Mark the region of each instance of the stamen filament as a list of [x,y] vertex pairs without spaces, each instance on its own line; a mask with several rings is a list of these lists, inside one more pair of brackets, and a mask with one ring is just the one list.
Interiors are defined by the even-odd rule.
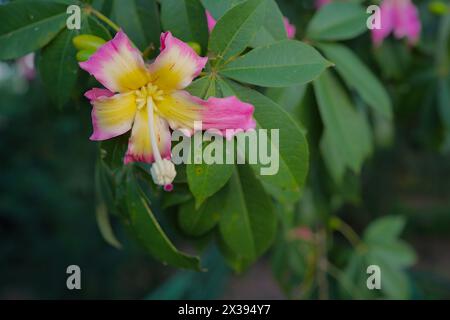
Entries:
[[147,97],[147,107],[148,123],[150,139],[155,161],[160,161],[162,160],[157,143],[154,126],[154,117],[153,113],[154,107],[154,103],[152,97]]

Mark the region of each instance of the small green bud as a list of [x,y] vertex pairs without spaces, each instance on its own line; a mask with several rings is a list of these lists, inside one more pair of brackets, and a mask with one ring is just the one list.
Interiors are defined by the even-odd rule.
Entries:
[[201,54],[201,50],[202,50],[200,45],[196,42],[187,42],[188,45],[199,55]]
[[87,34],[83,34],[81,35],[75,36],[72,41],[73,41],[74,46],[79,50],[93,50],[94,52],[107,41],[99,37],[92,35]]
[[430,3],[428,7],[430,12],[437,15],[444,15],[449,12],[449,9],[446,4],[440,1],[434,1]]
[[340,222],[339,218],[335,217],[331,217],[331,219],[329,221],[329,226],[332,230],[336,230],[340,228],[341,224],[341,220]]
[[87,61],[89,59],[91,55],[95,53],[96,50],[82,50],[77,52],[76,57],[77,61],[82,62]]

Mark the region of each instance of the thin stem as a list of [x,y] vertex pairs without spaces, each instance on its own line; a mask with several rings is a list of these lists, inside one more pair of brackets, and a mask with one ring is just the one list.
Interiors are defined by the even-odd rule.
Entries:
[[437,65],[439,76],[443,78],[447,77],[448,73],[448,60],[447,56],[448,40],[450,32],[450,14],[446,14],[445,16],[441,17],[438,34],[436,54],[435,58]]
[[338,223],[337,222],[336,230],[340,232],[352,245],[352,246],[356,248],[360,247],[361,243],[361,240],[355,231],[345,222],[339,218],[338,217],[334,217]]
[[93,8],[90,8],[90,11],[99,19],[107,24],[113,29],[117,32],[121,31],[120,30],[120,27],[112,21],[107,17],[100,12]]
[[157,145],[155,132],[154,127],[153,104],[154,105],[153,99],[149,96],[147,99],[147,107],[148,123],[150,139],[153,152],[156,162],[158,162],[162,160],[159,150]]

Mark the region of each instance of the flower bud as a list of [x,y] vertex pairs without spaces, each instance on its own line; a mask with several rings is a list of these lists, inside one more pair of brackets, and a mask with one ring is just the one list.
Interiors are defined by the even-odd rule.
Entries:
[[95,53],[95,50],[80,50],[82,51],[78,51],[76,55],[76,58],[78,62],[83,62],[88,60],[89,59],[91,55]]
[[201,46],[196,42],[187,42],[188,45],[199,55],[201,55]]
[[86,50],[95,51],[106,42],[105,40],[97,36],[92,35],[88,34],[83,34],[81,35],[75,36],[72,41],[73,41],[74,46],[79,50]]
[[434,1],[430,3],[428,7],[430,12],[437,15],[444,15],[449,12],[449,9],[446,4],[440,1]]

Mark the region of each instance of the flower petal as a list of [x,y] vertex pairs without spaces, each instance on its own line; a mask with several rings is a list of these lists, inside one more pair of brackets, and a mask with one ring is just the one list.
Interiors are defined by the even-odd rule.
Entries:
[[[131,135],[129,140],[128,147],[124,160],[125,164],[132,162],[140,162],[153,163],[155,159],[152,148],[148,123],[147,108],[143,108],[136,113]],[[171,136],[168,124],[165,120],[154,113],[154,128],[160,154],[163,159],[171,159]]]
[[161,35],[161,52],[154,62],[150,67],[151,81],[163,90],[171,90],[182,89],[188,86],[196,76],[198,76],[205,65],[208,58],[198,56],[196,52],[185,43],[174,37],[169,31]]
[[110,97],[114,96],[114,93],[106,89],[98,88],[93,88],[85,93],[84,96],[90,100],[95,100],[101,97]]
[[145,85],[148,81],[148,74],[141,54],[132,44],[126,35],[120,30],[114,38],[103,45],[85,62],[80,62],[80,67],[92,75],[103,85],[112,92],[126,92],[131,90],[135,90]]
[[91,101],[93,108],[92,113],[93,133],[90,138],[92,140],[99,141],[109,139],[123,134],[131,129],[132,123],[137,109],[134,94],[130,93],[118,94],[111,97],[103,96]]
[[395,5],[389,1],[382,1],[380,8],[380,29],[372,29],[372,40],[375,45],[380,45],[386,37],[390,34],[394,27],[395,19]]
[[211,33],[215,26],[217,22],[214,18],[209,11],[206,10],[205,13],[206,13],[208,29],[210,33]]
[[407,37],[410,43],[414,44],[418,41],[421,29],[421,24],[418,11],[415,5],[409,0],[405,0],[399,3],[396,7],[396,19],[394,29],[394,33],[395,37],[400,38]]
[[288,39],[292,39],[295,38],[296,32],[296,27],[290,23],[287,17],[283,17],[283,21],[286,31]]
[[157,102],[157,109],[160,113],[169,123],[172,129],[180,129],[192,133],[194,129],[194,121],[202,121],[202,129],[217,129],[224,133],[226,129],[245,130],[251,129],[255,127],[255,122],[252,117],[254,109],[252,105],[243,102],[235,97],[219,98],[212,97],[205,101],[191,95],[185,91],[177,91],[165,97],[164,100]]

